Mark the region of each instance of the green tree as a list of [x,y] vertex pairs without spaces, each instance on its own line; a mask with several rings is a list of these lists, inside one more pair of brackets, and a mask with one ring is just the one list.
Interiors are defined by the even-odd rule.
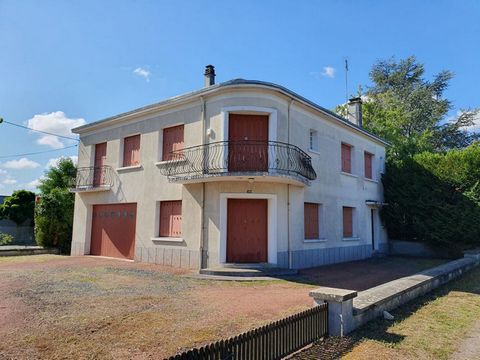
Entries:
[[[425,151],[441,151],[457,148],[464,148],[479,138],[479,134],[473,134],[464,130],[473,123],[473,119],[479,111],[475,109],[463,111],[459,117],[450,121],[446,121],[447,114],[451,108],[451,102],[443,96],[454,74],[449,71],[442,71],[435,75],[431,81],[424,79],[425,67],[412,56],[398,61],[392,59],[380,61],[374,64],[370,72],[371,85],[363,96],[364,102],[362,107],[363,115],[363,126],[368,130],[388,140],[392,145],[389,149],[389,155],[396,157],[410,156]],[[344,115],[345,107],[339,107],[336,111]]]
[[76,166],[70,158],[61,158],[58,162],[57,166],[50,167],[46,173],[44,178],[41,179],[38,188],[42,194],[47,194],[51,192],[54,188],[59,188],[66,189],[72,186],[74,180],[76,175]]
[[74,200],[74,194],[70,193],[69,188],[73,185],[76,174],[76,166],[70,158],[61,158],[57,165],[50,168],[45,174],[45,176],[41,181],[39,188],[41,192],[41,199],[35,209],[35,235],[37,243],[41,246],[54,247],[58,247],[62,253],[70,253],[73,222]]
[[10,197],[5,198],[4,202],[0,206],[0,218],[12,220],[18,227],[24,223],[28,220],[33,220],[34,215],[35,199],[35,193],[25,190],[16,190]]
[[18,240],[18,228],[22,225],[28,221],[32,222],[34,218],[35,198],[35,193],[25,190],[16,190],[10,197],[5,198],[4,202],[0,206],[0,219],[8,219],[12,221],[16,224],[16,236]]

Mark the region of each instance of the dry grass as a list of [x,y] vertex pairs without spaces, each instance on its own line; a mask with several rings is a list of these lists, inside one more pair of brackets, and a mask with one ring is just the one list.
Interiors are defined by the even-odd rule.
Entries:
[[193,279],[176,270],[150,265],[89,258],[73,258],[48,255],[10,259],[0,262],[0,289],[2,296],[0,303],[0,359],[29,359],[33,358],[52,359],[140,359],[161,358],[191,347],[227,337],[311,306],[311,300],[308,296],[309,286],[281,281],[271,281],[255,283],[217,282]]

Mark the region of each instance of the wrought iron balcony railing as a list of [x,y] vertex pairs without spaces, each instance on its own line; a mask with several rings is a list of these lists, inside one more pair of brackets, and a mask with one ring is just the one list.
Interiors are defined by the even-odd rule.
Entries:
[[171,152],[168,157],[170,161],[162,162],[161,173],[166,176],[172,181],[177,181],[213,176],[238,175],[267,175],[278,176],[282,175],[300,177],[303,182],[316,179],[316,174],[312,166],[311,157],[295,145],[273,141],[247,141],[230,141],[216,142],[187,148]]
[[109,189],[113,186],[113,169],[109,166],[93,166],[91,167],[81,167],[77,169],[76,178],[71,190],[76,192],[83,191]]

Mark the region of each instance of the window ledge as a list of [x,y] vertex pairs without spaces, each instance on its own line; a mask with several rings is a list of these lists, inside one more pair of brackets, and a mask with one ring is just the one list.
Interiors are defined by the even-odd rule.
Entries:
[[370,182],[377,184],[378,184],[378,180],[368,178],[364,177],[364,180]]
[[306,243],[323,243],[329,241],[325,238],[320,238],[318,239],[304,239],[303,242]]
[[319,155],[321,155],[321,154],[318,150],[312,149],[308,149],[308,152]]
[[156,166],[161,166],[169,164],[173,164],[185,162],[188,160],[184,159],[179,159],[177,160],[167,160],[156,162],[155,163]]
[[347,176],[355,178],[359,178],[357,177],[359,176],[354,174],[341,171],[341,174]]
[[119,172],[125,172],[138,170],[143,169],[143,166],[141,165],[134,165],[132,166],[128,166],[116,168],[116,171]]
[[360,237],[344,237],[343,236],[342,241],[360,241]]
[[183,243],[184,241],[184,239],[183,238],[173,237],[153,237],[152,236],[151,241],[165,242],[178,243]]

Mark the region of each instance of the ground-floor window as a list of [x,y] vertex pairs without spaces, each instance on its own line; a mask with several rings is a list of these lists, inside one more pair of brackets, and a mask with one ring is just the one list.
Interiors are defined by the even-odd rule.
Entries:
[[159,237],[181,237],[182,233],[182,200],[178,200],[174,201],[160,201],[160,216]]
[[352,207],[343,207],[343,237],[346,238],[353,237],[353,218],[354,208]]
[[304,203],[304,239],[319,239],[320,235],[319,210],[320,205],[316,203]]

